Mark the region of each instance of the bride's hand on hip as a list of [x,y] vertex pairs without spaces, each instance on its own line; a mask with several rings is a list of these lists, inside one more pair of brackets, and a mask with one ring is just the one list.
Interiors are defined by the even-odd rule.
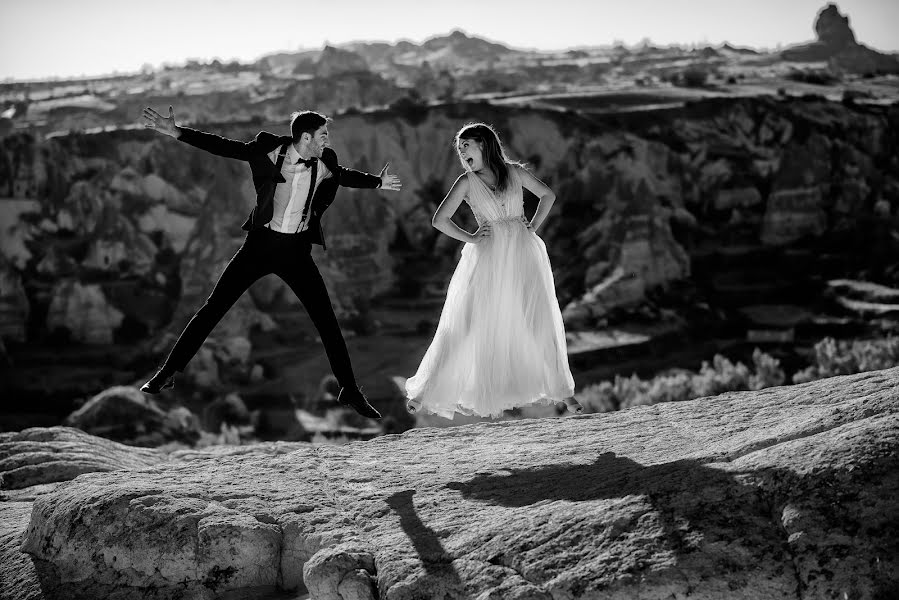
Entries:
[[530,232],[534,232],[535,230],[532,222],[523,215],[521,217],[522,224],[523,223]]
[[479,243],[485,239],[492,236],[492,226],[489,222],[487,223],[483,223],[473,235],[472,233],[472,238],[471,243]]

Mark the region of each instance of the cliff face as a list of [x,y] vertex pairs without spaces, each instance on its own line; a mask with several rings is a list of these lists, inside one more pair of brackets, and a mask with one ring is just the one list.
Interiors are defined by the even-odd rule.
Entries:
[[[588,328],[606,323],[616,310],[639,306],[649,295],[675,282],[698,278],[696,263],[718,253],[744,257],[789,255],[796,248],[840,239],[825,252],[849,267],[860,262],[876,272],[896,246],[890,235],[899,214],[899,114],[896,107],[856,107],[814,100],[759,99],[704,101],[681,109],[589,120],[574,114],[494,107],[483,104],[410,109],[406,114],[384,113],[341,116],[331,127],[335,147],[344,164],[376,173],[386,160],[405,182],[402,193],[342,190],[324,219],[329,251],[315,252],[340,313],[346,315],[371,296],[390,293],[397,281],[445,281],[459,248],[430,227],[430,216],[460,170],[450,145],[459,125],[476,117],[494,123],[505,136],[511,155],[524,161],[557,192],[557,205],[541,233],[551,251],[559,294],[569,328]],[[141,338],[167,327],[178,329],[202,301],[244,236],[239,227],[254,201],[248,167],[145,131],[121,131],[87,135],[73,135],[37,141],[22,133],[0,140],[0,219],[2,239],[0,328],[9,339],[40,338],[56,330],[78,341],[97,343]],[[222,331],[243,335],[251,324],[269,326],[268,309],[293,299],[275,279],[262,281],[229,315]],[[261,128],[282,132],[284,123],[207,128],[236,139],[250,139]],[[774,279],[789,276],[789,260],[764,265]],[[409,268],[409,256],[437,265],[429,271]],[[727,287],[727,262],[711,284]],[[535,209],[535,199],[527,198],[527,211]],[[803,268],[818,269],[813,259]]]
[[0,565],[4,598],[139,598],[249,596],[308,590],[316,600],[395,600],[419,598],[694,598],[892,598],[899,592],[899,532],[895,518],[899,493],[899,368],[809,383],[579,417],[535,419],[413,431],[345,445],[265,444],[163,454],[159,449],[131,448],[66,428],[34,429],[0,436],[0,473],[4,496],[0,504]]

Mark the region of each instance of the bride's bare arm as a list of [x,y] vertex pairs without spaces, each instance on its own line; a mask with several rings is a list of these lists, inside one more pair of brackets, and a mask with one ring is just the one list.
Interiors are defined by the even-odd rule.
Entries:
[[548,186],[538,179],[524,167],[516,167],[521,177],[522,185],[537,196],[539,200],[538,206],[534,216],[530,221],[532,230],[536,230],[542,225],[549,213],[555,200],[556,196]]
[[463,173],[454,183],[450,190],[437,209],[432,219],[432,227],[453,238],[466,243],[476,243],[490,235],[490,224],[484,224],[473,234],[467,232],[456,225],[451,218],[463,201],[469,190],[469,184],[467,176]]

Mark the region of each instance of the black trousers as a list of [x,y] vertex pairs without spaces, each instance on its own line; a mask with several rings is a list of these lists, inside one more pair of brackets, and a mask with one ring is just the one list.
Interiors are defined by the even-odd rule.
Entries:
[[306,233],[285,234],[266,228],[249,231],[244,243],[227,265],[207,300],[188,323],[163,364],[163,368],[172,371],[182,371],[201,346],[215,326],[243,293],[259,278],[274,273],[287,283],[303,304],[321,338],[333,372],[341,386],[355,388],[356,384],[348,352],[323,280],[311,256],[311,244]]

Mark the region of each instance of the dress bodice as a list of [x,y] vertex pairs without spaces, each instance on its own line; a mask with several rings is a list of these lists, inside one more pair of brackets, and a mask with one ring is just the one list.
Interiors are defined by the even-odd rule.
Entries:
[[468,171],[469,189],[466,199],[479,225],[485,222],[508,220],[520,220],[523,214],[523,197],[521,181],[516,167],[509,165],[509,184],[505,190],[499,193],[495,192],[473,171]]

